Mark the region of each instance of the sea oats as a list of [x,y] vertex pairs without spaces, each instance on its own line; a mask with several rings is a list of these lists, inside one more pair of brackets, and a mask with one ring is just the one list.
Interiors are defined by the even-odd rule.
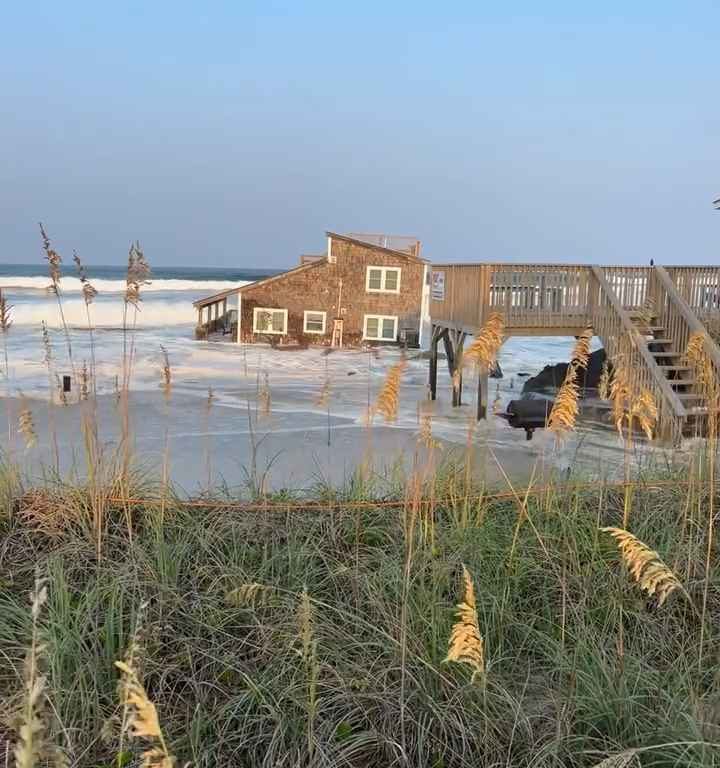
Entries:
[[122,680],[121,693],[123,706],[127,707],[130,713],[125,726],[128,735],[134,739],[140,739],[150,742],[150,746],[142,754],[143,766],[155,766],[155,768],[172,768],[175,763],[175,759],[168,751],[160,724],[157,710],[154,704],[150,699],[134,668],[125,662],[116,661],[115,666],[122,672]]
[[489,315],[488,319],[474,338],[472,343],[464,353],[463,361],[467,364],[483,365],[489,369],[495,364],[498,352],[503,343],[504,325],[504,319],[500,313],[494,312]]
[[253,607],[268,600],[275,590],[273,586],[254,582],[241,585],[228,592],[225,599],[228,604],[238,608],[244,608]]
[[651,596],[656,595],[661,606],[674,590],[682,587],[680,581],[670,568],[664,564],[658,553],[650,548],[626,530],[614,527],[602,527],[602,531],[608,533],[615,539],[622,557],[631,575],[638,583],[641,589]]
[[51,247],[51,243],[44,229],[42,222],[39,225],[45,253],[45,257],[48,263],[51,284],[48,289],[57,295],[60,289],[61,275],[61,266],[62,260],[59,254]]
[[400,387],[402,376],[407,367],[407,360],[403,358],[389,369],[382,387],[378,396],[373,411],[382,414],[386,422],[392,422],[396,421],[399,407],[399,399]]
[[168,354],[166,349],[162,344],[160,346],[162,357],[162,363],[160,372],[161,376],[161,385],[166,401],[170,399],[172,388],[172,373]]
[[83,265],[77,252],[73,251],[73,260],[76,265],[78,276],[82,286],[82,292],[85,303],[88,305],[92,304],[98,292],[90,282],[88,278],[84,265]]
[[47,590],[44,579],[36,578],[34,590],[31,594],[32,637],[25,664],[25,690],[20,718],[17,743],[14,752],[16,768],[34,768],[42,762],[47,753],[46,736],[46,723],[43,711],[43,706],[45,699],[46,680],[39,670],[43,646],[40,641],[39,632],[39,617],[43,606],[47,600]]
[[548,429],[560,438],[574,429],[579,412],[579,390],[576,380],[576,369],[574,365],[569,365],[563,382],[556,397],[548,421]]
[[587,369],[590,354],[590,346],[593,336],[593,329],[589,325],[578,337],[575,343],[572,354],[571,361],[577,368]]
[[464,597],[462,602],[458,604],[456,615],[457,619],[450,636],[448,653],[444,661],[450,661],[467,664],[473,668],[473,678],[483,675],[485,670],[484,643],[480,632],[473,584],[471,576],[467,569],[463,564]]
[[30,450],[37,442],[37,436],[32,413],[26,405],[23,405],[20,411],[18,421],[18,431],[23,436],[26,446],[26,450]]
[[7,333],[12,325],[11,313],[12,307],[7,301],[7,300],[1,288],[0,291],[0,332]]

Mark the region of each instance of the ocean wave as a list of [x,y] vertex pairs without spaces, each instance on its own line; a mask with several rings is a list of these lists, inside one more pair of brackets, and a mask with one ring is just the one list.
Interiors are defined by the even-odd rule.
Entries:
[[[209,293],[222,291],[246,285],[249,281],[205,280],[170,279],[153,280],[142,288],[143,292],[205,291]],[[50,283],[49,277],[37,276],[0,276],[0,289],[7,290],[27,290],[46,291]],[[121,293],[125,291],[127,283],[123,280],[101,279],[91,279],[92,284],[99,293]],[[82,285],[78,277],[62,277],[60,286],[63,293],[79,293],[82,289]]]
[[[166,327],[196,322],[197,315],[190,301],[164,301],[157,298],[151,301],[141,302],[136,317],[136,325],[140,327]],[[60,328],[63,324],[57,303],[54,298],[52,301],[36,301],[14,305],[12,309],[12,322],[14,326],[39,326],[42,321],[52,328]],[[122,301],[95,302],[90,307],[90,319],[93,327],[104,328],[118,328],[122,326],[124,305]],[[85,302],[80,298],[70,298],[62,301],[65,322],[68,326],[81,329],[87,328],[88,320]],[[128,314],[128,324],[133,325],[135,313],[131,310]]]

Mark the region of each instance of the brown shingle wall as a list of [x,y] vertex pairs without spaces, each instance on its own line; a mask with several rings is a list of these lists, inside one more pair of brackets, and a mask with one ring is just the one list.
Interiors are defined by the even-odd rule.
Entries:
[[[398,329],[419,327],[424,264],[374,248],[344,241],[333,240],[333,254],[336,263],[324,262],[312,265],[307,269],[255,288],[248,288],[241,293],[241,337],[243,341],[280,340],[284,343],[301,342],[327,344],[330,340],[334,318],[341,315],[344,320],[344,342],[348,344],[361,343],[364,314],[399,316]],[[288,309],[288,333],[287,337],[269,336],[263,337],[252,333],[254,307]],[[401,268],[400,294],[366,292],[366,266],[388,266]],[[326,335],[303,334],[304,310],[313,311],[327,312]],[[340,279],[342,282],[342,295],[339,315],[338,304]]]

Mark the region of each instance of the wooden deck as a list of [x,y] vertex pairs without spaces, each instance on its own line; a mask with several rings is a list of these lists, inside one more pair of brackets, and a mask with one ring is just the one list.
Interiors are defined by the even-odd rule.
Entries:
[[[635,377],[633,386],[651,391],[659,408],[658,431],[673,441],[707,415],[707,402],[684,358],[690,335],[720,323],[720,267],[600,266],[557,264],[434,264],[432,270],[430,313],[433,329],[431,344],[430,385],[433,399],[436,395],[438,342],[443,341],[453,382],[453,405],[462,403],[462,349],[467,336],[476,334],[492,311],[503,314],[506,336],[575,336],[590,326],[599,337],[611,361],[624,360]],[[705,333],[705,351],[719,383],[720,379],[720,349]],[[487,414],[487,372],[481,372],[478,384],[478,419]]]

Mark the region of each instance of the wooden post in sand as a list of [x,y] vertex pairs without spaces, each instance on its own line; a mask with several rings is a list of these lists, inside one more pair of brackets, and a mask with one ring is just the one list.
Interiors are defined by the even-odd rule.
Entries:
[[437,385],[437,366],[438,344],[441,333],[441,329],[436,326],[432,326],[430,349],[429,368],[429,384],[431,400],[436,401]]
[[488,419],[488,369],[484,364],[480,364],[479,368],[478,381],[477,408],[477,421]]

